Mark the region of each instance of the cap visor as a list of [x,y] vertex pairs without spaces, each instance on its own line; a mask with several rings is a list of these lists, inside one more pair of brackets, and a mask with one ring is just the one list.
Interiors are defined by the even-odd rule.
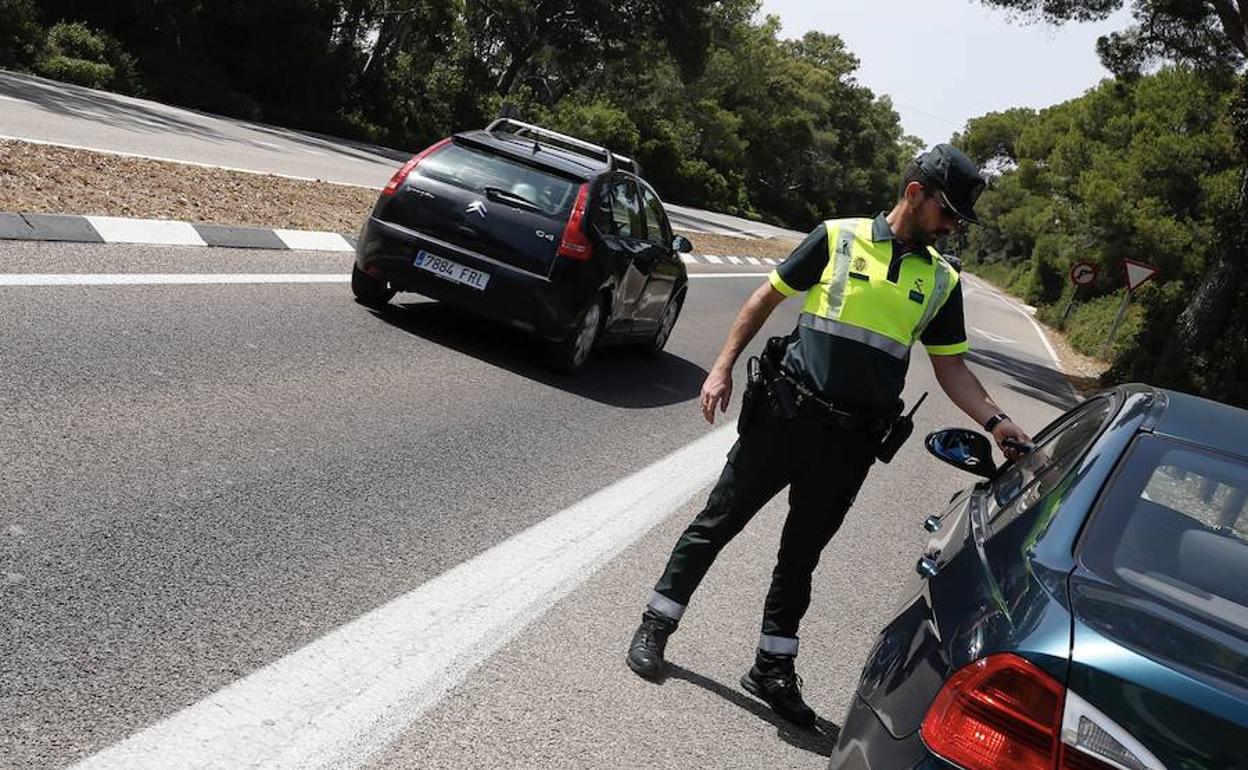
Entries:
[[947,207],[953,211],[964,221],[974,224],[982,224],[972,209],[965,207],[959,207],[952,202],[944,190],[939,188],[937,190]]

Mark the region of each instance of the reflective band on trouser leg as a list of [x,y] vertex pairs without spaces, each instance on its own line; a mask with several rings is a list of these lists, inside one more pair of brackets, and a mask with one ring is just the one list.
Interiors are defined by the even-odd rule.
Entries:
[[678,603],[657,592],[652,592],[651,598],[647,606],[660,614],[673,620],[679,621],[685,610],[685,606]]
[[760,635],[759,650],[773,654],[792,656],[796,656],[798,652],[799,639],[795,638],[764,635]]
[[942,306],[949,292],[950,284],[950,271],[938,259],[934,265],[935,270],[934,283],[934,288],[929,297],[927,304],[921,317],[914,330],[913,339],[917,341],[928,325]]
[[910,346],[885,335],[865,328],[821,317],[808,313],[802,313],[799,320],[800,325],[819,332],[859,342],[880,350],[898,359],[905,360],[909,358]]

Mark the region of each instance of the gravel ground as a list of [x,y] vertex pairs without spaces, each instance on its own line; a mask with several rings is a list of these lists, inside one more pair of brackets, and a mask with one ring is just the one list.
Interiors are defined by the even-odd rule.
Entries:
[[0,139],[0,211],[28,213],[57,213],[179,220],[193,222],[355,232],[377,198],[377,191],[325,182],[308,182],[269,175],[239,172]]
[[[272,175],[241,172],[0,139],[0,211],[28,213],[58,213],[175,220],[219,224],[356,232],[378,196],[375,190],[326,182],[301,181]],[[683,232],[694,244],[696,253],[777,258],[787,256],[798,241],[785,239],[747,239],[693,232]]]

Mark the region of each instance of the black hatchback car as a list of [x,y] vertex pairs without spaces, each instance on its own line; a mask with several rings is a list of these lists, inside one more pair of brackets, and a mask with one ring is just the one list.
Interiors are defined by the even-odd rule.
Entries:
[[1248,411],[1174,392],[1134,384],[1099,394],[1061,417],[1037,436],[1034,449],[1018,461],[993,470],[989,441],[981,434],[953,429],[928,436],[928,450],[957,466],[989,476],[987,480],[955,496],[948,508],[923,523],[932,534],[899,610],[870,653],[829,765],[835,770],[963,768],[967,770],[1232,770],[1248,768]]
[[680,255],[693,247],[686,238],[674,235],[660,198],[640,176],[637,164],[602,147],[566,135],[509,119],[498,119],[483,130],[463,132],[436,143],[403,164],[383,190],[359,238],[352,278],[353,295],[363,304],[379,309],[398,291],[410,291],[453,304],[535,334],[548,341],[552,366],[568,374],[581,369],[594,345],[609,341],[634,343],[655,355],[664,348],[679,315],[687,288],[687,271]]

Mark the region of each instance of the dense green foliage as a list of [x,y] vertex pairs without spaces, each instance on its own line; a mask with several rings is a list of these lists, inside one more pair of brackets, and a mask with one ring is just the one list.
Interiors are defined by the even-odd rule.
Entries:
[[508,103],[525,119],[552,124],[636,157],[664,197],[805,228],[836,213],[872,211],[889,205],[897,173],[915,148],[903,135],[891,104],[853,81],[858,62],[838,37],[811,32],[800,40],[784,40],[774,17],[756,23],[757,0],[449,0],[114,0],[110,2],[0,0],[0,64],[27,67],[42,74],[89,85],[144,92],[161,101],[414,149],[457,130],[484,125]]
[[[1162,267],[1159,281],[1141,291],[1127,334],[1118,348],[1105,381],[1142,380],[1183,389],[1248,407],[1248,73],[1248,0],[993,0],[980,1],[1048,22],[1101,19],[1128,5],[1133,24],[1098,41],[1097,53],[1118,79],[1081,99],[1036,115],[1020,110],[973,121],[963,139],[982,155],[1018,159],[991,199],[1002,222],[995,230],[980,234],[971,254],[1037,301],[1051,304],[1041,316],[1057,317],[1062,268],[1081,253],[1113,270],[1096,288],[1101,294],[1120,280],[1119,258],[1133,256]],[[1103,301],[1073,317],[1076,327],[1109,324]],[[1181,67],[1143,76],[1164,62]],[[1096,338],[1076,328],[1076,341]]]

